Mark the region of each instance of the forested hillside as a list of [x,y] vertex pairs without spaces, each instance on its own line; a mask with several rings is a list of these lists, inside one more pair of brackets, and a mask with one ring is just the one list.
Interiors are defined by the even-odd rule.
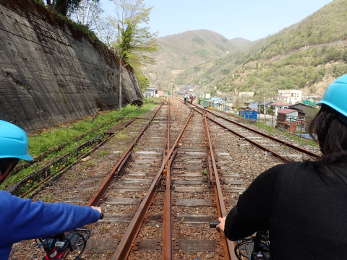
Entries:
[[203,64],[195,69],[186,71],[178,77],[178,82],[182,83],[191,80],[192,72],[198,72],[194,77],[194,82],[213,90],[228,92],[232,91],[253,90],[264,95],[270,95],[278,89],[295,88],[303,88],[307,94],[321,94],[327,83],[337,76],[347,72],[347,0],[336,0],[299,23],[289,27],[276,34],[256,42],[250,50],[242,53],[233,53],[210,64]]
[[156,64],[148,67],[146,72],[150,75],[151,83],[157,87],[164,88],[171,82],[175,81],[178,75],[187,69],[193,68],[198,65],[213,61],[219,58],[227,56],[228,54],[247,49],[251,46],[251,42],[247,40],[239,38],[229,40],[217,33],[206,30],[196,30],[163,37],[158,39],[159,49],[157,53],[155,54]]

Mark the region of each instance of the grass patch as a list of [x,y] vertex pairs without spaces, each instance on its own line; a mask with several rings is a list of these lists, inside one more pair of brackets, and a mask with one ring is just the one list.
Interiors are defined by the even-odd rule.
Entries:
[[55,200],[55,199],[52,193],[47,193],[49,194],[40,195],[38,198],[38,200],[41,200],[47,202],[54,202]]
[[103,158],[109,155],[110,153],[107,151],[101,151],[96,154],[97,158]]
[[269,126],[264,123],[260,122],[256,122],[255,124],[251,124],[256,126],[262,129],[271,134],[283,135],[291,139],[297,143],[301,145],[307,145],[314,146],[318,146],[316,142],[315,141],[303,138],[300,137],[288,132],[284,130],[280,130],[276,128]]
[[154,105],[152,104],[146,104],[142,107],[130,106],[130,105],[125,107],[120,110],[113,111],[101,113],[95,119],[91,116],[83,120],[81,120],[61,128],[54,128],[34,136],[29,137],[29,150],[32,155],[36,157],[47,150],[65,143],[68,141],[81,135],[88,131],[95,130],[96,133],[99,133],[112,126],[114,123],[119,121],[125,117],[135,117],[152,109]]
[[157,97],[151,97],[149,98],[150,97],[144,99],[144,104],[160,104],[163,100],[163,98]]
[[[56,158],[74,151],[78,146],[102,133],[113,126],[116,123],[125,118],[137,117],[138,116],[153,109],[154,105],[148,103],[141,107],[128,105],[120,110],[104,112],[95,117],[91,116],[82,120],[57,128],[53,128],[34,136],[29,136],[29,151],[32,156],[37,157],[42,153],[54,147],[62,145],[87,132],[91,132],[89,134],[80,140],[68,144],[61,150],[57,152],[53,152],[47,155],[44,160],[34,164],[29,167],[22,170],[6,179],[6,181],[0,185],[0,189],[4,189],[9,186],[13,185],[32,173],[40,169],[46,165],[52,160]],[[62,167],[51,169],[52,172],[57,172],[66,165],[62,165]],[[67,160],[73,162],[77,159],[73,157]]]
[[120,132],[115,136],[119,139],[124,139],[128,138],[129,135],[124,131],[122,131]]

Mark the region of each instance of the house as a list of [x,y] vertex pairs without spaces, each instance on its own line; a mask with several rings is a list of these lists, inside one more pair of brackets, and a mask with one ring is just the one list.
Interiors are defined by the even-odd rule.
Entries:
[[293,105],[289,106],[289,109],[292,109],[298,111],[298,120],[302,128],[306,130],[307,132],[310,123],[319,111],[315,106],[308,105],[304,103],[300,103]]
[[301,103],[305,105],[307,105],[313,107],[317,105],[317,103],[311,100],[307,99],[306,99],[301,102]]
[[144,97],[157,97],[158,95],[158,90],[155,88],[147,88],[144,93]]
[[214,105],[221,105],[225,103],[224,99],[220,97],[211,97],[210,100]]
[[272,110],[274,113],[275,117],[277,117],[278,113],[279,110],[286,109],[291,105],[289,104],[284,102],[278,101],[276,102],[274,102],[270,104],[270,106]]
[[258,111],[258,104],[259,106],[258,102],[257,102],[251,101],[253,102],[246,102],[247,107],[252,110],[257,111]]
[[299,111],[292,109],[279,109],[278,112],[277,121],[296,121],[298,118]]
[[289,89],[287,90],[278,90],[278,100],[291,104],[294,104],[302,101],[302,90]]
[[276,126],[278,128],[289,130],[289,131],[294,133],[296,130],[297,123],[298,117],[299,112],[296,110],[286,108],[288,109],[279,109],[278,112]]
[[258,110],[260,113],[273,115],[274,113],[274,107],[272,107],[273,102],[271,101],[265,101],[263,102],[259,102],[258,106]]

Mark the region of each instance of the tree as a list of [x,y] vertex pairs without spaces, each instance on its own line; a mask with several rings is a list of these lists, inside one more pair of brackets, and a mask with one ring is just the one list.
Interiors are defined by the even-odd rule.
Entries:
[[[68,13],[73,12],[79,7],[80,3],[83,0],[45,0],[47,5],[55,10],[60,14],[66,16],[67,16]],[[98,2],[100,0],[89,0]]]
[[102,17],[96,22],[94,31],[99,39],[106,44],[109,48],[113,48],[113,45],[115,41],[116,43],[118,33],[116,29],[114,28],[117,28],[117,23],[113,18],[109,17],[105,18],[106,17]]
[[157,47],[156,38],[156,34],[151,33],[148,25],[151,8],[146,8],[143,0],[112,0],[118,8],[118,10],[114,24],[117,24],[118,36],[117,41],[113,45],[118,51],[122,60],[133,67],[140,67],[146,64],[153,63],[155,59],[145,54],[156,51]]
[[119,57],[119,84],[120,88],[119,103],[120,108],[122,104],[121,75],[122,65],[121,67],[122,62],[132,67],[138,80],[143,88],[149,85],[148,81],[141,69],[142,66],[146,64],[153,63],[154,59],[146,54],[156,50],[157,48],[155,34],[150,32],[148,25],[151,8],[146,8],[143,0],[112,0],[118,8],[117,10],[115,24],[117,25],[118,37],[117,41],[112,45],[117,52]]
[[99,26],[99,23],[101,19],[101,15],[104,11],[101,9],[99,1],[81,0],[77,8],[74,9],[69,12],[69,15],[71,19],[78,23],[86,26],[90,29],[94,31],[96,31]]

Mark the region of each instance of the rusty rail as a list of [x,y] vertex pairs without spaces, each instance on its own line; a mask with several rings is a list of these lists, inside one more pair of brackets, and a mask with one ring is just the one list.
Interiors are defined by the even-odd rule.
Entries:
[[[207,119],[211,121],[225,129],[242,138],[254,145],[276,157],[283,161],[285,163],[291,162],[289,160],[277,153],[273,151],[272,151],[265,147],[259,144],[244,136],[239,133],[238,133],[231,129],[219,122],[211,118],[210,116],[206,115],[205,115]],[[195,111],[203,115],[205,114],[196,108],[193,108]]]
[[96,204],[102,195],[109,185],[115,175],[119,174],[123,167],[130,157],[131,154],[134,147],[148,128],[163,105],[161,104],[156,110],[154,114],[151,118],[149,122],[144,126],[139,135],[135,138],[133,142],[130,146],[127,151],[123,153],[122,157],[118,160],[117,164],[114,166],[110,172],[104,179],[98,190],[89,201],[87,205],[91,206]]
[[[47,164],[42,168],[32,173],[28,176],[19,182],[14,186],[10,190],[12,194],[19,195],[22,197],[28,197],[32,198],[34,196],[44,188],[52,183],[58,179],[62,175],[72,167],[78,163],[83,158],[87,156],[92,153],[103,145],[107,142],[114,136],[116,132],[121,130],[127,127],[135,121],[136,119],[133,118],[122,124],[116,128],[112,128],[97,136],[92,139],[85,142],[72,151],[66,154],[61,156],[53,161]],[[58,172],[52,173],[51,171],[52,167],[57,166],[57,165],[62,166]],[[26,187],[25,186],[29,183],[33,186],[24,192],[21,192],[21,189]],[[79,154],[79,152],[89,147],[91,147],[91,150]],[[75,158],[73,162],[68,162],[71,157]]]
[[[165,191],[164,197],[163,216],[163,231],[162,235],[163,239],[163,259],[168,260],[172,259],[172,231],[171,226],[172,228],[171,211],[171,168],[173,159],[171,159],[166,168]],[[170,122],[171,118],[170,113],[170,100],[168,103],[167,130],[167,135],[166,154],[170,147],[170,139],[171,135],[170,132],[171,126]]]
[[288,142],[284,141],[272,136],[268,135],[257,130],[244,125],[239,123],[235,121],[218,114],[217,113],[201,107],[197,105],[193,104],[191,104],[195,107],[202,110],[207,112],[217,117],[236,125],[258,134],[262,136],[270,139],[276,142],[280,143],[289,147],[300,152],[304,153],[317,159],[321,157],[320,156],[312,152],[292,144]]
[[[203,118],[205,130],[205,133],[208,145],[209,151],[209,171],[211,168],[212,172],[212,176],[210,175],[213,179],[211,183],[214,190],[215,196],[216,194],[217,207],[218,213],[220,217],[223,217],[227,215],[227,213],[222,192],[222,190],[215,159],[213,146],[212,143],[206,114],[203,114]],[[225,255],[225,259],[228,259],[237,260],[237,258],[234,253],[234,248],[236,245],[236,243],[229,240],[224,236],[223,237],[223,243]]]
[[130,223],[126,232],[123,236],[118,246],[114,255],[113,255],[112,259],[122,260],[126,259],[129,255],[131,248],[132,244],[141,228],[146,213],[152,202],[156,189],[163,174],[163,172],[169,162],[172,162],[172,156],[178,144],[193,115],[193,112],[191,112],[188,117],[184,126],[172,147],[168,152],[163,161],[161,167],[155,177],[145,197],[142,201]]

